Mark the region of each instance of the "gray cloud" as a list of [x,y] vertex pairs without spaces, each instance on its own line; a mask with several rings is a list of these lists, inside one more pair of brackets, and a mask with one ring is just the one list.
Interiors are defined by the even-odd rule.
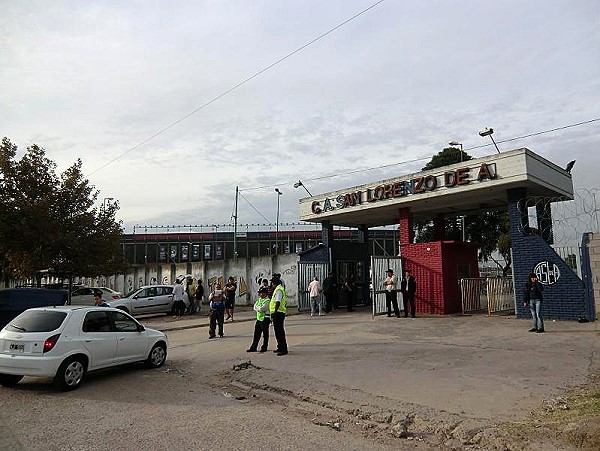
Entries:
[[[457,139],[467,148],[488,143],[476,133],[484,127],[493,127],[499,141],[600,116],[599,22],[600,4],[594,1],[473,2],[463,5],[440,2],[386,2],[132,151],[140,143],[254,73],[367,6],[364,1],[247,2],[229,1],[211,3],[183,1],[172,4],[137,2],[9,2],[3,5],[3,33],[0,37],[0,85],[6,88],[0,101],[0,132],[23,148],[34,142],[44,147],[62,169],[81,157],[91,181],[104,196],[119,198],[125,227],[141,222],[224,223],[230,219],[236,185],[245,189],[270,185],[244,194],[265,217],[275,219],[273,184],[280,184],[283,191],[281,213],[286,222],[297,221],[297,200],[306,193],[291,186],[301,178],[314,194],[417,171],[425,161],[343,176],[351,171],[429,157]],[[576,186],[597,186],[599,122],[501,145],[502,150],[525,146],[560,164],[571,155],[578,160],[573,172]],[[244,221],[265,222],[256,211],[242,200],[239,215]],[[495,152],[491,147],[473,150],[474,157]]]

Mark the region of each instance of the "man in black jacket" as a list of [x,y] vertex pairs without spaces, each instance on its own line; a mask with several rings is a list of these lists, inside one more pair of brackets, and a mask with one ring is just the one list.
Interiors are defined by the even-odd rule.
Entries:
[[405,275],[401,282],[401,291],[403,296],[404,306],[404,318],[408,317],[408,311],[410,307],[410,313],[412,318],[415,318],[415,303],[416,283],[415,279],[410,270],[406,269],[405,271]]
[[538,280],[536,274],[530,273],[529,280],[525,285],[524,290],[524,306],[529,307],[532,317],[532,328],[528,331],[530,332],[544,333],[544,326],[543,319],[541,315],[542,304],[543,296],[542,297],[543,285]]

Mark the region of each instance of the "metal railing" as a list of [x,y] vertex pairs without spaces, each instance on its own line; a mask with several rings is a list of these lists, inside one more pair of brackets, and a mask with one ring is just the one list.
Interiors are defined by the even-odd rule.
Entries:
[[460,280],[462,307],[463,313],[470,313],[487,311],[488,315],[503,312],[511,312],[515,311],[515,300],[513,283],[512,278],[499,278],[466,278]]

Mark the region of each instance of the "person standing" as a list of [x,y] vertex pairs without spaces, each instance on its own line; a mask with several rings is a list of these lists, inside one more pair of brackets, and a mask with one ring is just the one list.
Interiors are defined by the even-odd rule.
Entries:
[[311,317],[317,314],[318,309],[318,316],[324,316],[322,303],[320,299],[320,295],[323,290],[317,276],[316,275],[308,286],[309,295],[311,304]]
[[524,288],[524,293],[525,307],[529,306],[532,317],[532,328],[528,331],[530,332],[544,333],[544,325],[542,315],[543,285],[538,280],[536,274],[530,273],[529,279]]
[[287,298],[285,289],[282,284],[281,278],[275,275],[271,280],[271,285],[273,288],[273,294],[270,301],[270,313],[273,324],[277,344],[277,348],[274,352],[279,356],[288,355],[288,350],[284,326],[284,322],[286,314],[286,302]]
[[215,338],[217,325],[219,330],[219,336],[223,337],[224,333],[223,329],[224,321],[225,304],[226,298],[225,294],[221,288],[221,284],[217,283],[213,292],[209,296],[210,315],[209,334],[209,339]]
[[204,298],[204,290],[203,283],[201,279],[198,279],[198,284],[196,288],[195,297],[196,302],[195,305],[198,312],[202,311],[201,310],[202,303]]
[[94,303],[95,306],[104,307],[110,307],[108,303],[105,302],[102,298],[102,292],[100,291],[95,291],[93,295]]
[[185,291],[183,285],[182,286],[183,281],[178,279],[177,278],[175,284],[173,288],[174,310],[175,317],[182,317],[185,311],[184,295]]
[[322,289],[323,287],[323,293],[325,297],[325,313],[329,313],[332,312],[334,304],[334,298],[336,290],[336,286],[334,278],[332,272],[329,272],[327,277],[324,279]]
[[233,277],[229,277],[226,285],[225,286],[225,293],[226,297],[225,308],[225,312],[227,316],[225,320],[231,319],[231,321],[234,321],[234,313],[235,299],[237,287],[237,283]]
[[400,316],[397,298],[397,279],[396,275],[394,275],[393,271],[390,267],[386,272],[387,276],[383,283],[385,289],[387,312],[387,316],[391,318],[391,313],[392,305],[394,310],[395,316],[399,318]]
[[347,278],[343,280],[341,291],[341,302],[346,304],[347,312],[353,312],[354,310],[353,306],[354,290],[354,279],[351,273]]
[[270,300],[268,296],[268,291],[266,287],[260,287],[258,294],[258,298],[253,307],[254,311],[256,311],[256,321],[254,331],[253,340],[251,345],[247,352],[256,352],[262,334],[263,342],[260,350],[261,354],[267,351],[269,338],[269,328],[271,320],[270,315]]
[[410,270],[406,269],[404,273],[405,275],[401,283],[401,291],[403,295],[404,309],[404,318],[408,317],[408,313],[410,308],[410,314],[412,318],[415,318],[415,303],[416,283],[415,279]]
[[186,279],[186,286],[185,291],[188,296],[189,306],[186,312],[191,315],[196,313],[195,294],[197,288],[192,277],[188,276]]
[[266,288],[269,300],[271,297],[273,292],[273,288],[272,288],[268,279],[266,278],[265,278],[261,280],[261,287],[262,287]]

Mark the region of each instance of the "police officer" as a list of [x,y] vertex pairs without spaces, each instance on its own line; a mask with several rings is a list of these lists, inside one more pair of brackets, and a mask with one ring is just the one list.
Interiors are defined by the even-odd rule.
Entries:
[[284,327],[284,322],[286,314],[286,292],[279,275],[275,275],[271,280],[271,285],[273,289],[273,294],[270,303],[270,312],[278,348],[274,351],[279,356],[288,355],[288,350]]

